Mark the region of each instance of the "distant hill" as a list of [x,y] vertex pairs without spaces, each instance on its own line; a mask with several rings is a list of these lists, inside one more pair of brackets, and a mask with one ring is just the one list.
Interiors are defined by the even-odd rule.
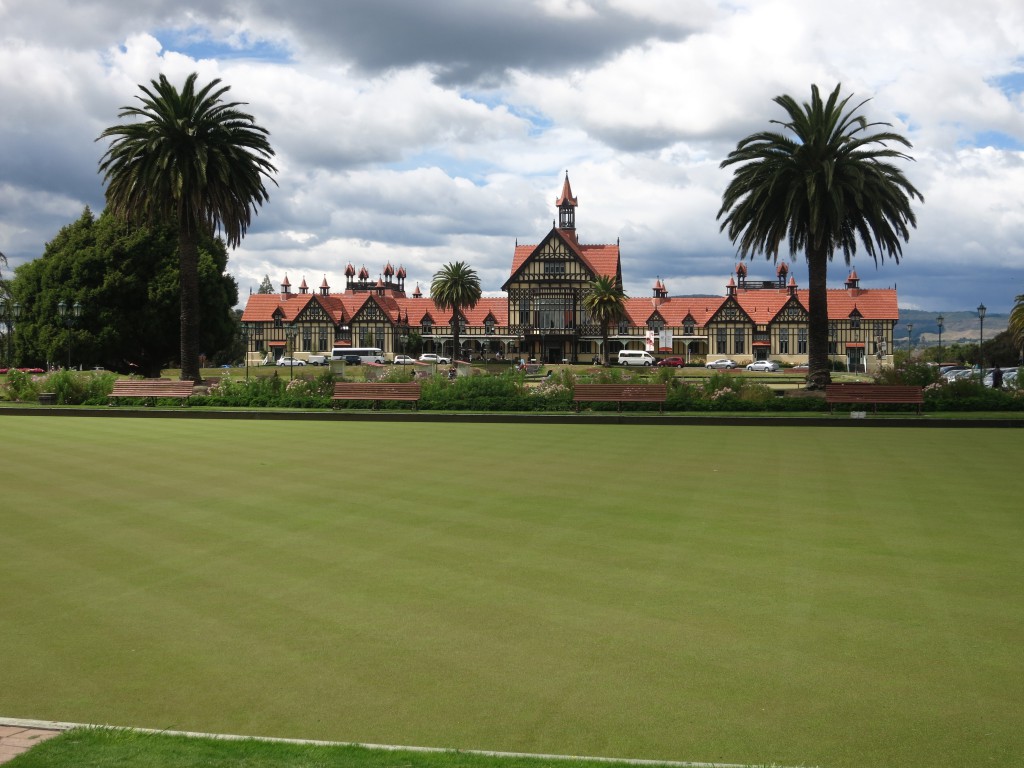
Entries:
[[[937,312],[903,309],[901,307],[899,320],[894,337],[899,348],[901,338],[905,346],[908,338],[907,324],[913,324],[914,344],[932,345],[938,343],[938,327],[936,319],[940,313],[944,319],[942,337],[943,344],[959,342],[975,343],[979,340],[980,324],[976,311],[957,311]],[[988,341],[1008,328],[1009,314],[987,313],[984,322],[984,337]]]

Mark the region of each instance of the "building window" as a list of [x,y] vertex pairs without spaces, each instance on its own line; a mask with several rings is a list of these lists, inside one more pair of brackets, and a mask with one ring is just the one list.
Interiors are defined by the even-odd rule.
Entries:
[[629,321],[625,319],[619,321],[618,326],[618,335],[629,335]]
[[745,354],[745,333],[743,328],[734,328],[734,354]]
[[485,321],[485,334],[489,335],[493,335],[495,330],[495,322],[493,318],[487,318]]
[[797,354],[807,354],[808,350],[807,335],[807,329],[802,328],[798,330],[797,349]]
[[716,354],[727,354],[727,334],[725,328],[717,328],[716,347]]
[[328,350],[328,345],[327,330],[324,328],[320,328],[318,336],[318,351],[324,352]]
[[838,346],[837,342],[833,340],[829,340],[828,345],[828,355],[838,355]]
[[693,321],[688,321],[684,323],[683,330],[685,336],[691,336],[695,334],[695,325]]
[[789,354],[789,328],[782,328],[779,332],[779,354]]
[[861,325],[861,320],[860,316],[850,316],[850,325],[851,329],[860,329]]
[[308,326],[304,326],[302,330],[302,351],[307,352],[312,351],[312,329]]
[[424,336],[432,335],[432,321],[428,319],[424,319],[421,324],[421,334]]
[[565,266],[564,262],[556,261],[546,261],[544,264],[543,270],[545,274],[565,274]]
[[652,318],[648,323],[648,329],[656,333],[660,333],[664,326],[664,321],[656,318]]

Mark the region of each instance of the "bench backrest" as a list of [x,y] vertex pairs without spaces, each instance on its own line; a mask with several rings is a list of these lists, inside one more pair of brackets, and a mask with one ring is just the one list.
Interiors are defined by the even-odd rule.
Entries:
[[116,380],[113,385],[111,396],[118,397],[190,397],[193,392],[193,382],[189,381],[155,380]]
[[361,395],[368,399],[377,399],[420,398],[421,384],[417,382],[398,382],[394,383],[382,382],[365,383],[339,382],[334,384],[334,397],[347,397],[355,399],[365,399]]
[[897,402],[918,402],[923,401],[923,391],[921,387],[909,385],[881,385],[861,383],[840,383],[826,385],[826,400],[836,400],[842,402],[867,402],[887,400]]
[[612,401],[621,400],[664,401],[667,396],[667,388],[665,384],[576,384],[574,388],[574,399],[601,400],[607,400]]

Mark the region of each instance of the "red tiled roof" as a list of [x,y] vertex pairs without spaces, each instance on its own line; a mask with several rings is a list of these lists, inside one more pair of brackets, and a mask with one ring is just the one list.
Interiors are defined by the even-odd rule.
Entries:
[[[545,242],[553,236],[559,237],[568,247],[596,276],[605,276],[616,278],[619,273],[620,248],[618,244],[581,245],[575,242],[572,238],[564,236],[559,229],[553,229],[549,235],[541,244]],[[510,272],[510,279],[516,275],[530,256],[539,248],[539,244],[519,245],[515,247],[512,266]]]

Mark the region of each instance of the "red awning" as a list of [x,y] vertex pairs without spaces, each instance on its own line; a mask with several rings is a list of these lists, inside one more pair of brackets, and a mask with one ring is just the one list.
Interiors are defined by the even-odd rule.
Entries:
[[273,347],[285,347],[287,343],[286,341],[268,341],[268,346]]
[[864,348],[866,343],[862,342],[847,342],[846,345],[847,348]]
[[753,342],[753,347],[768,347],[770,346],[770,342],[766,341],[757,341]]

